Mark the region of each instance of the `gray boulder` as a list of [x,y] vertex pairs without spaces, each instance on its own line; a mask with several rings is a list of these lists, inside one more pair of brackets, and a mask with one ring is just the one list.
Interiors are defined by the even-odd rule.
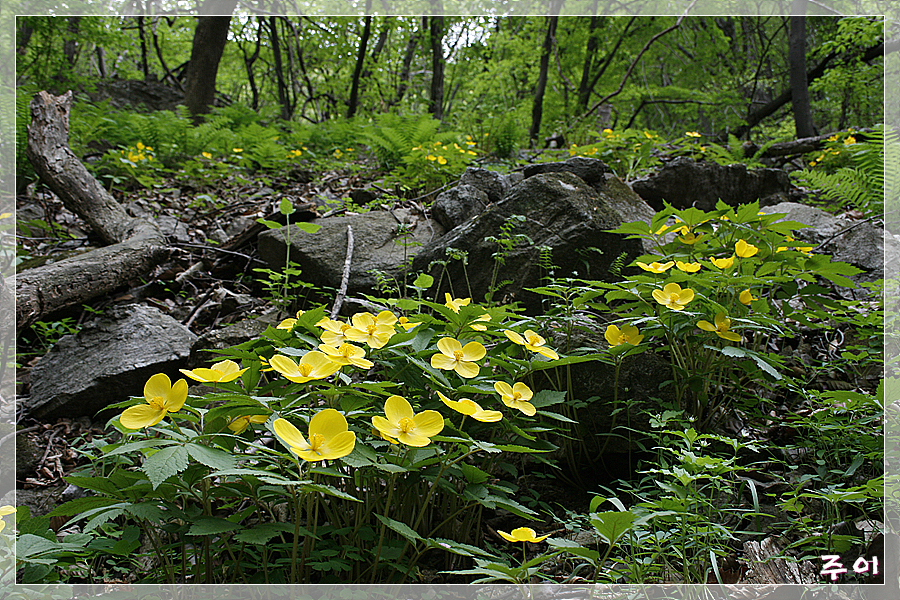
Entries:
[[431,215],[446,229],[452,229],[484,210],[490,201],[487,193],[471,185],[461,183],[455,187],[445,191],[438,195],[431,208]]
[[852,277],[857,281],[873,281],[885,278],[885,264],[896,265],[900,259],[900,243],[894,236],[872,223],[838,217],[817,208],[797,203],[786,202],[760,209],[764,212],[785,214],[784,219],[807,224],[808,228],[795,230],[794,235],[796,239],[805,241],[816,247],[824,243],[816,252],[831,255],[834,260],[846,262],[865,271],[865,273]]
[[[494,272],[494,254],[498,249],[498,244],[484,241],[487,236],[499,236],[503,225],[511,215],[524,215],[525,221],[516,225],[511,233],[528,235],[534,244],[520,245],[510,250],[497,276],[497,282],[508,281],[495,296],[495,300],[520,301],[529,311],[540,308],[540,297],[523,289],[541,285],[541,277],[547,275],[539,265],[540,246],[550,246],[557,277],[574,276],[599,279],[609,278],[609,266],[623,252],[626,256],[626,262],[643,253],[641,242],[605,232],[620,225],[622,220],[606,195],[599,194],[578,177],[566,172],[533,175],[515,186],[503,200],[489,206],[487,210],[421,249],[413,261],[412,270],[416,272],[432,272],[436,279],[440,276],[442,267],[431,263],[447,260],[447,248],[468,251],[467,274],[473,300],[480,301],[489,290]],[[461,261],[451,260],[446,264],[447,274],[441,281],[454,281],[454,294],[459,297],[470,296],[465,286],[466,278]]]
[[526,179],[535,175],[546,173],[568,172],[577,176],[599,193],[603,191],[606,181],[606,176],[611,173],[611,169],[604,163],[598,159],[586,157],[572,157],[562,162],[543,163],[526,166],[523,174]]
[[795,188],[791,183],[787,172],[777,169],[760,169],[750,170],[743,164],[720,165],[715,163],[697,162],[687,157],[679,157],[668,163],[654,175],[634,181],[631,185],[634,191],[656,210],[662,210],[664,201],[680,209],[693,206],[704,211],[713,210],[719,198],[731,207],[759,200],[761,206],[771,205],[792,199]]
[[93,416],[111,404],[124,400],[131,396],[142,396],[144,383],[153,375],[162,372],[174,380],[179,377],[178,368],[184,367],[192,345],[197,337],[179,322],[155,308],[141,305],[112,306],[98,319],[74,335],[65,336],[31,369],[31,396],[24,401],[24,406],[31,416],[45,420],[63,417]]
[[459,185],[468,185],[480,190],[486,194],[490,203],[498,202],[504,198],[508,192],[511,186],[506,176],[500,173],[479,168],[472,167],[468,167],[460,178]]
[[[287,238],[290,244],[290,261],[300,265],[303,281],[322,287],[340,288],[347,247],[347,226],[351,226],[354,238],[354,247],[348,286],[348,293],[373,290],[378,280],[368,271],[376,269],[396,278],[402,276],[404,259],[414,256],[422,245],[441,235],[444,231],[440,224],[430,219],[426,219],[405,209],[395,209],[393,213],[385,211],[372,211],[367,213],[327,218],[313,221],[322,228],[312,235],[293,226],[288,229]],[[285,265],[287,247],[284,228],[261,233],[258,238],[260,256],[270,269],[282,269]],[[409,235],[404,249],[400,226],[408,227]]]

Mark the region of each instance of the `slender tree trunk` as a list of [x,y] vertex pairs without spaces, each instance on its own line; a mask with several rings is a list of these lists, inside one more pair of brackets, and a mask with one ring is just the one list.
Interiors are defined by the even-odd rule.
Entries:
[[148,60],[148,53],[143,16],[138,16],[136,19],[140,43],[141,55],[141,67],[145,82],[149,80],[150,76]]
[[[350,95],[348,104],[347,117],[349,119],[355,115],[358,105],[358,99],[360,80],[365,60],[368,41],[370,34],[372,17],[368,15],[364,17],[364,26],[360,41],[357,59],[354,71],[352,77]],[[370,2],[367,2],[367,13],[370,8]]]
[[96,46],[95,51],[97,62],[98,73],[101,79],[107,78],[107,74],[105,62],[105,54],[104,49],[100,46]]
[[591,89],[589,83],[590,83],[594,57],[598,49],[598,37],[600,27],[605,20],[604,16],[593,15],[590,19],[590,23],[581,80],[580,81],[578,90],[577,111],[579,114],[585,111],[588,105]]
[[[191,56],[185,77],[185,103],[195,120],[200,120],[201,116],[209,112],[214,102],[216,77],[219,64],[227,39],[231,17],[230,16],[199,16],[193,39]],[[201,12],[212,10],[212,1],[208,0],[201,9]],[[231,0],[227,8],[229,13],[235,8],[237,0]]]
[[[816,132],[812,116],[806,70],[805,9],[805,0],[794,2],[795,16],[790,16],[789,47],[790,83],[796,132],[796,137],[805,138],[814,136]],[[800,10],[801,14],[796,17],[796,9]]]
[[541,52],[539,74],[535,91],[532,110],[532,121],[529,136],[531,147],[536,147],[542,119],[542,107],[548,76],[550,55],[552,50],[553,42],[558,19],[557,15],[547,17],[547,29]]
[[277,21],[278,17],[270,16],[269,21],[270,38],[272,45],[272,49],[275,66],[275,70],[279,102],[281,106],[281,117],[285,120],[289,120],[291,116],[290,111],[290,105],[287,88],[284,76],[277,25]]
[[262,17],[258,17],[257,37],[254,51],[252,55],[248,56],[242,45],[241,49],[244,59],[245,66],[251,91],[251,106],[254,111],[257,111],[259,106],[259,90],[256,82],[254,70],[254,62],[258,59],[260,52],[263,33],[264,20]]
[[65,40],[63,48],[65,57],[69,67],[73,67],[77,59],[77,52],[78,46],[77,39],[80,27],[81,16],[73,16],[67,18],[67,36]]
[[151,29],[153,43],[156,54],[164,73],[163,80],[168,82],[172,85],[177,86],[184,93],[184,88],[179,79],[168,67],[164,59],[160,45],[156,29],[158,25],[158,19]]
[[26,17],[18,17],[19,26],[17,30],[17,38],[16,42],[17,50],[17,54],[21,55],[25,55],[28,44],[34,31]]
[[399,104],[402,100],[409,86],[411,67],[413,61],[420,37],[424,28],[415,31],[411,34],[406,47],[398,82],[395,98],[388,102],[388,106]]
[[429,34],[432,56],[432,75],[430,93],[430,102],[429,111],[435,119],[443,120],[444,82],[444,73],[445,59],[443,53],[442,43],[444,32],[444,16],[440,16],[433,16],[429,18]]

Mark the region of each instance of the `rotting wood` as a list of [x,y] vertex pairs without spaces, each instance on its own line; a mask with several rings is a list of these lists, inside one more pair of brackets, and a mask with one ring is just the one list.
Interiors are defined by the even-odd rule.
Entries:
[[96,235],[109,245],[84,254],[20,273],[12,278],[16,295],[17,332],[56,311],[108,293],[137,277],[147,274],[164,259],[167,252],[165,237],[154,222],[129,216],[124,209],[89,172],[68,146],[68,127],[72,98],[71,91],[58,97],[41,90],[31,102],[32,122],[28,130],[27,154],[41,180],[58,196],[67,208],[85,220]]

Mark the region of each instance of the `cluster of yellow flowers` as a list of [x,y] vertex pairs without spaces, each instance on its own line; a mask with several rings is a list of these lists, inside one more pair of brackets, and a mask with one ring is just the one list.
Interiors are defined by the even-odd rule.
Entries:
[[[297,360],[281,352],[263,361],[264,371],[273,371],[296,384],[329,378],[347,365],[367,370],[375,365],[366,356],[366,347],[372,350],[382,349],[399,329],[408,330],[421,324],[384,310],[376,314],[365,312],[354,314],[348,323],[324,316],[316,325],[322,330],[317,348],[307,351]],[[294,454],[305,461],[333,460],[348,455],[355,446],[356,434],[350,431],[345,416],[333,408],[318,410],[308,421],[308,439],[288,420],[278,417],[272,423],[272,429]],[[393,394],[384,402],[384,414],[371,417],[371,424],[381,437],[391,443],[419,447],[427,446],[444,428],[444,417],[437,411],[425,410],[416,414],[408,399]],[[161,373],[150,377],[144,388],[145,403],[129,407],[120,415],[120,424],[127,429],[140,429],[156,425],[169,413],[181,410],[189,394],[186,379],[180,379],[173,385],[167,375]],[[429,359],[433,368],[444,371],[453,371],[466,380],[478,377],[487,351],[483,343],[444,336],[437,341],[437,352]],[[496,381],[493,386],[504,405],[529,416],[536,415],[536,407],[530,402],[534,393],[525,383]],[[247,370],[231,360],[223,360],[207,368],[179,371],[187,377],[202,383],[216,385],[235,381]],[[444,405],[458,413],[481,422],[496,422],[503,418],[501,411],[487,410],[469,398],[452,399],[438,391],[437,395]],[[508,339],[530,351],[553,360],[559,358],[559,354],[547,346],[544,338],[530,329],[522,333],[504,330]],[[228,429],[240,435],[252,424],[265,424],[271,415],[249,414],[228,419]],[[470,298],[458,299],[447,293],[445,306],[456,313],[471,302]],[[295,318],[285,319],[277,326],[281,329],[292,330],[303,313],[299,311]],[[486,312],[469,326],[483,332],[490,317]]]
[[154,160],[153,148],[149,146],[145,146],[142,142],[138,142],[134,147],[130,147],[126,150],[121,150],[120,153],[133,163],[136,163],[144,161],[150,162]]

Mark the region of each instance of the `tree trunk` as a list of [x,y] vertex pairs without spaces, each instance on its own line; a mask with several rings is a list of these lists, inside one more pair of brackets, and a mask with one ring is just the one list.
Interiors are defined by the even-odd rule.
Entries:
[[537,147],[537,140],[540,129],[542,118],[542,108],[545,90],[548,77],[549,61],[558,20],[557,15],[547,17],[547,29],[541,52],[540,66],[538,79],[534,96],[532,111],[532,121],[529,133],[530,144],[532,148]]
[[63,48],[64,53],[67,63],[70,68],[74,67],[77,57],[77,51],[78,45],[77,40],[80,27],[80,21],[82,17],[78,16],[72,16],[67,18],[67,34]]
[[[219,63],[226,43],[231,19],[230,16],[199,16],[192,43],[191,57],[187,68],[185,84],[185,103],[196,121],[203,115],[209,112],[214,102],[216,77]],[[229,14],[236,5],[236,0],[230,3]],[[203,8],[207,8],[208,1]]]
[[[365,60],[368,41],[370,34],[372,17],[368,15],[364,17],[364,26],[360,42],[356,65],[352,76],[350,96],[348,104],[347,117],[349,119],[355,115],[358,105],[358,99],[360,80]],[[370,7],[367,2],[367,12]]]
[[259,105],[259,90],[256,82],[254,70],[254,62],[258,59],[260,52],[263,33],[264,19],[260,16],[258,20],[257,37],[254,51],[252,55],[248,56],[242,45],[240,46],[244,59],[245,66],[251,91],[251,108],[257,112]]
[[269,20],[270,40],[271,38],[273,56],[275,65],[275,70],[279,102],[281,106],[281,118],[288,121],[291,117],[290,102],[288,95],[288,91],[284,75],[280,45],[277,27],[277,17],[271,16]]
[[422,30],[412,32],[409,38],[403,60],[396,92],[396,97],[388,102],[388,106],[399,104],[402,100],[409,86],[411,67]]
[[812,116],[806,72],[806,62],[805,17],[805,0],[794,3],[794,9],[800,8],[801,16],[790,16],[789,45],[789,71],[793,110],[797,138],[805,138],[815,136],[816,132]]
[[430,102],[429,111],[435,119],[443,120],[444,81],[444,69],[445,61],[443,53],[442,43],[444,32],[444,16],[431,16],[429,20],[429,33],[432,55],[432,75],[430,93]]
[[112,245],[55,263],[24,271],[15,276],[17,332],[58,310],[110,292],[134,278],[144,275],[160,262],[166,253],[164,237],[154,222],[130,217],[75,156],[68,146],[68,127],[72,98],[71,91],[58,98],[42,91],[31,102],[32,123],[28,130],[27,155],[41,179],[62,201],[67,208],[82,217],[102,240]]
[[139,35],[141,54],[141,67],[143,76],[145,81],[150,81],[150,76],[148,58],[148,54],[144,23],[144,16],[137,16],[137,26]]
[[594,56],[598,49],[598,31],[605,18],[604,16],[595,15],[590,18],[590,23],[581,80],[580,81],[578,91],[577,112],[581,113],[585,111],[588,105],[591,89],[589,85],[591,78]]

